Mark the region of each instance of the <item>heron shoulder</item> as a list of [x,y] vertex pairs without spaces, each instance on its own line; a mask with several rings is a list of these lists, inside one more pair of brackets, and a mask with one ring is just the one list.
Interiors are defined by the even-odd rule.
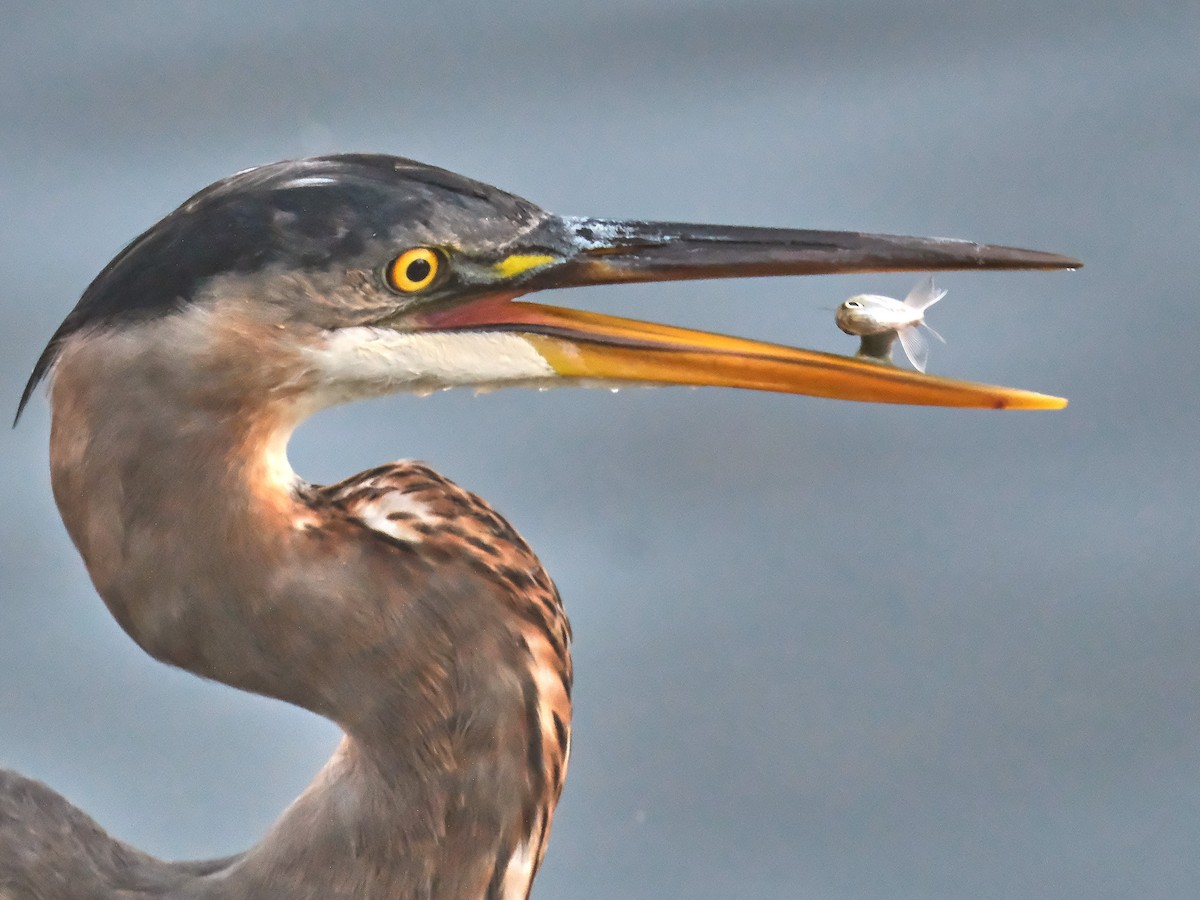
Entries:
[[439,547],[485,561],[488,567],[519,579],[523,587],[553,588],[551,581],[530,547],[512,526],[483,499],[461,487],[423,463],[412,461],[399,461],[359,473],[333,485],[317,489],[310,501],[315,506],[328,508],[363,525],[386,541],[410,545],[424,545],[425,550],[434,551]]
[[[565,755],[567,749],[572,669],[570,654],[571,630],[558,590],[531,548],[511,525],[483,499],[461,487],[421,462],[401,461],[368,470],[336,484],[316,489],[308,503],[320,519],[324,510],[357,523],[381,540],[432,563],[469,565],[491,589],[488,593],[509,613],[531,666],[544,707],[539,717],[547,739]],[[561,767],[553,776],[561,780]]]

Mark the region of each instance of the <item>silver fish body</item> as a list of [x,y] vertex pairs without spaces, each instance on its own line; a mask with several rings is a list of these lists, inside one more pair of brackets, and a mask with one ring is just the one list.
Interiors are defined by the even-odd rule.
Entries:
[[928,356],[928,344],[921,330],[925,329],[944,342],[943,338],[924,322],[925,310],[944,297],[947,292],[936,288],[931,274],[917,284],[903,300],[880,295],[864,294],[851,297],[838,306],[835,315],[836,324],[844,332],[861,338],[858,356],[890,363],[892,344],[898,337],[908,359],[918,371],[925,372]]

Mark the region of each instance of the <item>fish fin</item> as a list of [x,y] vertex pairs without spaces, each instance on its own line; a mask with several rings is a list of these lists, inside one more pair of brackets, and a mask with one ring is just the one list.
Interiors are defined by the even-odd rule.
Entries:
[[901,328],[897,332],[901,346],[909,360],[916,370],[923,373],[925,372],[929,354],[929,348],[928,343],[918,326],[914,324]]
[[921,325],[927,329],[930,333],[942,343],[947,344],[946,339],[926,322],[922,319]]
[[948,291],[944,289],[937,289],[934,284],[933,276],[931,273],[915,285],[902,302],[907,306],[916,310],[922,310],[926,309],[945,297]]

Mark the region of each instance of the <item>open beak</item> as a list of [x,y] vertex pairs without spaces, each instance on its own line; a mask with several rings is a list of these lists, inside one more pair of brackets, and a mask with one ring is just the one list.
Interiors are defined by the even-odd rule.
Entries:
[[593,383],[713,385],[887,403],[980,408],[1057,409],[1067,405],[1065,399],[1027,391],[942,378],[860,359],[515,300],[515,296],[534,290],[601,284],[709,278],[914,270],[1078,268],[1081,262],[1050,253],[950,240],[841,232],[553,218],[522,239],[523,248],[497,263],[497,271],[509,274],[502,292],[423,313],[418,327],[457,331],[503,331],[522,335],[561,377]]

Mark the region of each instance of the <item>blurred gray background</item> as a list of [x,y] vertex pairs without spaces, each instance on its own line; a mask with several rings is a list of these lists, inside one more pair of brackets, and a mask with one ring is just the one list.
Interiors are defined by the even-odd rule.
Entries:
[[[300,474],[324,482],[397,457],[421,457],[494,502],[528,538],[557,579],[577,629],[577,727],[571,773],[537,898],[1186,897],[1200,890],[1200,556],[1197,254],[1200,250],[1200,6],[1194,3],[830,0],[374,3],[4,3],[0,49],[0,398],[10,414],[41,346],[96,272],[129,239],[207,182],[253,164],[321,152],[368,149],[412,156],[497,184],[563,213],[945,235],[1059,251],[1087,261],[1080,273],[954,273],[940,279],[951,293],[929,316],[950,344],[933,346],[931,371],[1069,396],[1063,413],[992,413],[881,407],[711,389],[402,397],[325,412],[298,433],[290,452]],[[47,407],[40,394],[17,429],[0,438],[0,762],[51,783],[118,836],[168,858],[227,854],[251,844],[336,745],[337,730],[310,715],[157,665],[125,638],[96,597],[55,513],[47,478]],[[857,291],[904,294],[912,274],[621,287],[571,292],[553,301],[850,353],[827,308]]]

